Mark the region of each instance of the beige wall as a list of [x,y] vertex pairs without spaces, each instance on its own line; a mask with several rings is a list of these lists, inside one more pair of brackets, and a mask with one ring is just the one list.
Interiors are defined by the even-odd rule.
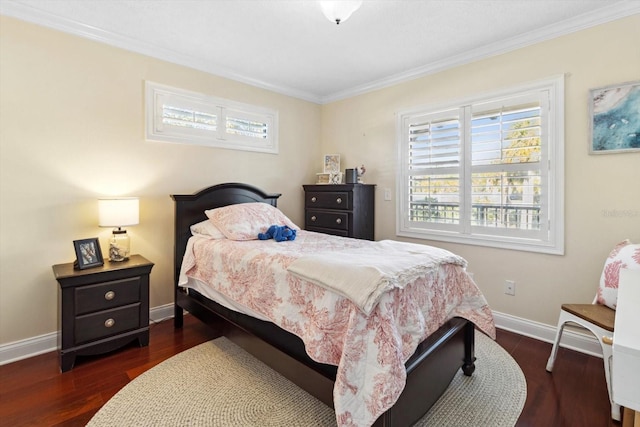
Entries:
[[[151,307],[172,303],[173,203],[168,195],[175,193],[190,193],[212,184],[233,181],[248,182],[268,191],[283,193],[279,205],[295,222],[302,223],[303,183],[312,181],[321,163],[320,136],[320,109],[317,105],[83,39],[4,17],[0,17],[0,332],[0,344],[54,332],[57,327],[57,285],[50,266],[75,259],[72,240],[99,236],[104,249],[110,230],[97,227],[97,198],[106,195],[134,195],[140,197],[140,225],[129,228],[133,252],[142,254],[155,263],[151,278]],[[144,141],[144,80],[156,82],[234,100],[277,109],[280,117],[279,139],[280,153],[275,155]]]
[[[366,181],[377,184],[376,216],[376,239],[395,238],[395,165],[396,154],[395,113],[416,106],[458,99],[565,73],[565,184],[565,230],[566,248],[564,257],[481,247],[433,242],[428,243],[444,247],[460,254],[469,261],[469,268],[493,309],[500,312],[555,326],[561,302],[592,302],[605,258],[614,244],[627,237],[640,242],[640,153],[589,155],[587,142],[589,130],[587,98],[589,89],[640,79],[640,50],[635,42],[640,39],[640,15],[597,27],[371,93],[323,106],[323,151],[340,153],[351,164],[362,162],[367,166]],[[504,279],[516,280],[516,297],[503,294]],[[394,201],[383,201],[383,188],[392,188]],[[605,211],[632,211],[631,216],[608,216]]]
[[[341,153],[343,168],[366,164],[365,182],[377,184],[376,238],[395,238],[395,202],[382,201],[383,188],[392,188],[395,197],[395,112],[414,106],[464,97],[558,74],[566,74],[566,256],[554,256],[433,242],[463,255],[494,310],[548,324],[556,323],[559,304],[564,301],[591,301],[605,256],[616,241],[629,237],[640,242],[640,153],[597,156],[587,155],[588,119],[586,99],[589,88],[640,79],[640,52],[631,41],[640,39],[640,17],[636,16],[336,103],[320,106],[1,16],[0,22],[0,345],[56,331],[57,287],[50,265],[74,260],[72,240],[99,236],[104,246],[110,231],[97,227],[96,198],[106,195],[135,195],[141,197],[141,224],[130,229],[133,250],[156,263],[152,275],[151,306],[172,302],[172,248],[173,206],[168,194],[192,192],[211,184],[229,181],[248,182],[270,191],[284,193],[279,205],[296,223],[303,224],[301,184],[313,182],[323,153]],[[147,80],[277,109],[280,114],[280,155],[271,155],[144,141],[143,81]],[[517,295],[511,298],[502,293],[504,279],[517,281]],[[606,216],[603,211],[634,211],[636,216]]]

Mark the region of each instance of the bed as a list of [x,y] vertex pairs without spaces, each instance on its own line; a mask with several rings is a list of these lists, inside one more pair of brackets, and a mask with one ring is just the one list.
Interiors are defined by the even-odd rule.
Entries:
[[[336,383],[344,387],[349,371],[348,363],[323,363],[322,354],[309,355],[304,340],[290,332],[296,328],[241,313],[225,302],[219,303],[206,296],[198,287],[183,287],[184,275],[183,262],[193,249],[188,248],[192,225],[209,220],[204,211],[246,203],[263,203],[275,207],[280,194],[270,194],[250,185],[239,183],[225,183],[206,188],[194,194],[171,196],[175,203],[175,257],[174,261],[175,295],[175,327],[182,327],[184,310],[206,323],[224,324],[227,337],[330,407],[343,408],[334,395]],[[459,368],[469,377],[475,369],[474,344],[475,324],[468,319],[455,316],[447,319],[416,345],[410,356],[405,358],[402,375],[407,374],[399,396],[389,403],[383,389],[373,392],[381,402],[362,402],[362,407],[386,408],[374,418],[347,417],[336,409],[338,425],[410,426],[423,416],[441,395]],[[495,334],[490,309],[485,305],[468,317],[477,324],[481,324],[483,331],[491,336]],[[299,230],[300,245],[322,239],[318,234]],[[455,267],[456,274],[466,282],[470,280],[463,268]],[[365,243],[348,238],[346,243],[332,241],[336,244],[347,244],[356,247]],[[289,242],[273,244],[268,248],[285,248]],[[231,242],[202,242],[202,246],[217,244],[231,244]],[[356,315],[367,319],[376,313]],[[333,236],[326,236],[331,239],[346,239]],[[375,304],[373,310],[379,310]]]

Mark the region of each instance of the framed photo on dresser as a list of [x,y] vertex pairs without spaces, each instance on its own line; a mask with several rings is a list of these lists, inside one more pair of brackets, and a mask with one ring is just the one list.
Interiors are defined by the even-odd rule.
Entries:
[[340,173],[340,154],[325,154],[323,160],[323,173]]

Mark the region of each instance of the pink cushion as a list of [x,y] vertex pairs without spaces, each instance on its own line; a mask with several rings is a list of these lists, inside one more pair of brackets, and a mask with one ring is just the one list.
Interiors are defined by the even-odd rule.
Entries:
[[609,255],[604,266],[597,295],[597,303],[605,305],[616,310],[619,277],[620,269],[625,268],[635,270],[640,270],[640,244],[632,244],[628,239],[616,245]]
[[228,239],[241,241],[258,239],[258,234],[266,232],[271,225],[285,225],[292,229],[299,230],[300,228],[296,225],[277,208],[268,204],[256,202],[258,203],[246,203],[231,205],[220,208],[205,211],[206,215],[213,223]]

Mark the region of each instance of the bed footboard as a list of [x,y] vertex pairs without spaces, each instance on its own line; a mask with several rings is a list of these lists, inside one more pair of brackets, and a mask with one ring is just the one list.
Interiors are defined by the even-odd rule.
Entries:
[[[189,295],[182,291],[177,294],[176,310],[181,312],[183,308],[207,324],[220,326],[220,322],[225,322],[224,335],[245,350],[327,405],[333,407],[332,389],[337,370],[335,366],[317,363],[308,356],[300,339],[271,323],[262,321],[230,310],[210,300],[194,291],[190,291]],[[405,365],[407,372],[407,380],[405,388],[395,405],[376,421],[374,427],[407,427],[412,425],[424,415],[438,399],[448,386],[458,370],[462,368],[465,375],[471,375],[475,368],[474,345],[474,324],[464,319],[454,317],[420,344],[414,354]]]
[[465,365],[474,366],[475,357],[473,353],[475,336],[473,323],[460,318],[453,318],[421,343],[416,352],[409,360],[406,365],[407,371],[407,380],[405,388],[395,405],[381,416],[375,423],[373,427],[400,427],[411,426],[421,418],[431,408],[444,392],[459,369]]

